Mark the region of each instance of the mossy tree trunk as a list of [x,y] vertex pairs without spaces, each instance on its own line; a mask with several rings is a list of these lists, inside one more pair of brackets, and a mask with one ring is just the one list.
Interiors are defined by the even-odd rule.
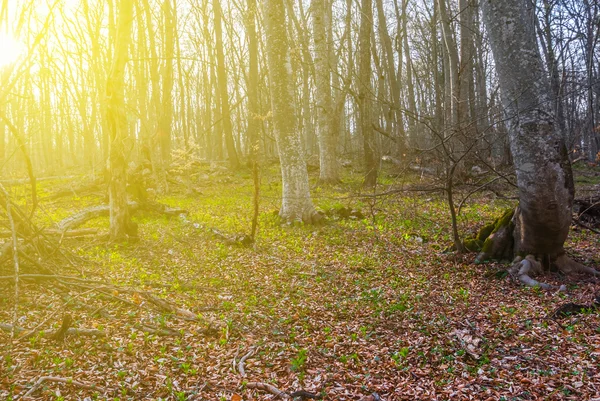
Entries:
[[509,139],[516,172],[519,198],[519,205],[511,216],[505,215],[493,234],[485,241],[483,257],[503,257],[509,251],[518,258],[513,269],[524,283],[530,285],[542,285],[529,277],[529,273],[535,272],[554,264],[561,270],[577,270],[594,271],[573,262],[565,256],[563,246],[568,234],[571,221],[574,190],[571,168],[563,138],[556,120],[550,96],[550,88],[538,49],[535,32],[535,25],[529,22],[535,18],[533,5],[525,0],[484,0],[481,4],[485,23],[489,34],[505,110],[510,117]]

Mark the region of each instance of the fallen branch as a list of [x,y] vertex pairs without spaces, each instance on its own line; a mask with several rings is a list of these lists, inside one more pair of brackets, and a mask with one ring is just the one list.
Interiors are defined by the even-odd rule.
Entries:
[[[54,229],[48,229],[43,231],[44,234],[50,236],[59,236],[72,238],[88,236],[94,235],[98,234],[99,230],[94,228],[87,228],[83,229],[67,231],[63,231]],[[9,232],[0,232],[0,238],[11,238],[11,233]]]
[[576,224],[597,234],[600,234],[600,230],[598,230],[582,222],[581,222],[579,218],[575,219],[573,219],[573,222]]
[[103,391],[103,388],[92,384],[88,384],[74,380],[70,378],[65,378],[49,376],[41,376],[36,382],[33,386],[28,392],[24,394],[22,398],[27,398],[32,396],[35,392],[39,390],[43,383],[48,381],[74,385],[86,389],[96,390]]
[[[106,333],[103,331],[95,329],[88,329],[70,328],[66,331],[66,335],[71,335],[91,337],[106,337]],[[47,331],[43,330],[39,330],[31,334],[28,333],[24,338],[31,338],[38,335],[43,338],[54,338],[59,330],[53,330]],[[8,324],[0,323],[0,329],[7,332],[11,332],[13,329],[15,333],[21,333],[28,330],[24,328],[19,326],[15,326]]]
[[144,324],[135,324],[134,327],[139,330],[143,332],[153,334],[164,337],[170,337],[168,336],[178,337],[182,337],[182,332],[168,328],[160,328],[154,327]]
[[291,399],[292,397],[286,392],[282,391],[271,385],[266,383],[256,382],[250,382],[246,384],[246,388],[251,389],[255,389],[269,392],[277,397],[281,397],[283,399]]
[[157,297],[147,292],[137,292],[141,295],[147,300],[164,311],[176,314],[186,320],[197,321],[198,317],[192,312],[186,309],[177,306],[166,300]]
[[[57,226],[60,231],[67,231],[78,227],[90,220],[99,217],[108,216],[110,212],[110,208],[109,205],[99,205],[81,211],[60,221]],[[146,203],[142,204],[135,202],[128,202],[128,208],[130,213],[132,214],[139,210],[155,212],[164,214],[168,216],[176,216],[187,213],[187,210],[176,208],[171,208],[165,205],[154,203]]]

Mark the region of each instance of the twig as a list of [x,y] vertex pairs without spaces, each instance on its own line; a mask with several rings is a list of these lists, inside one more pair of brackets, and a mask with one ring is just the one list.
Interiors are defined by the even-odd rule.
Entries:
[[[17,234],[14,221],[12,217],[11,209],[11,205],[10,198],[4,186],[0,183],[0,189],[5,197],[6,201],[6,207],[7,215],[10,225],[12,236],[12,245],[14,268],[15,276],[14,274],[15,288],[14,297],[15,297],[13,313],[13,329],[16,324],[18,315],[19,295],[19,266],[18,247],[18,243]],[[11,339],[15,337],[14,329],[11,333]]]
[[577,219],[573,219],[574,223],[593,232],[597,234],[600,234],[600,231],[580,221],[578,217]]
[[23,398],[31,397],[42,385],[44,382],[49,381],[67,384],[71,384],[85,389],[103,390],[103,388],[97,386],[92,384],[92,385],[80,382],[69,378],[65,378],[49,376],[41,376],[29,391],[23,395],[22,399]]

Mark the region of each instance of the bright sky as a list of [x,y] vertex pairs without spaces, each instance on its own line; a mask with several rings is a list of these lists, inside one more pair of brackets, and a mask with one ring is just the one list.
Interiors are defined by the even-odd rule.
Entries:
[[0,32],[0,68],[11,64],[18,60],[19,57],[24,53],[25,49],[24,45],[17,40],[13,37],[3,32]]

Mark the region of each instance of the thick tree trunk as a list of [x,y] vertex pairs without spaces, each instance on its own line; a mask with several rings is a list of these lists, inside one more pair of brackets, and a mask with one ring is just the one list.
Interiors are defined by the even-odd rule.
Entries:
[[314,62],[315,64],[316,96],[318,123],[318,134],[320,165],[320,170],[319,181],[322,183],[335,183],[339,182],[338,160],[336,155],[337,139],[337,133],[332,129],[334,126],[333,121],[334,115],[332,107],[331,84],[331,67],[329,64],[329,45],[327,39],[326,31],[327,11],[326,4],[331,8],[331,3],[327,0],[313,0],[312,5],[313,39],[314,37],[315,55]]
[[[580,270],[590,272],[594,271],[573,262],[564,255],[563,245],[567,237],[572,217],[574,190],[571,168],[563,138],[555,121],[555,116],[550,94],[550,87],[537,46],[533,20],[533,5],[525,0],[506,0],[502,1],[482,0],[482,6],[484,19],[489,35],[501,90],[504,107],[510,118],[509,135],[510,145],[515,165],[520,203],[512,218],[505,217],[506,223],[496,228],[494,233],[484,246],[483,252],[493,257],[502,246],[499,237],[500,231],[513,236],[512,254],[519,256],[513,269],[521,281],[528,285],[541,285],[530,278],[529,273],[548,268],[552,262],[563,271]],[[536,262],[542,260],[542,267]]]
[[312,223],[319,216],[315,211],[310,195],[307,169],[302,150],[300,136],[296,130],[296,116],[293,104],[293,93],[290,74],[291,69],[288,48],[289,50],[285,20],[285,8],[282,0],[263,0],[267,58],[274,128],[281,166],[283,191],[282,196],[281,218],[287,221],[301,221]]

